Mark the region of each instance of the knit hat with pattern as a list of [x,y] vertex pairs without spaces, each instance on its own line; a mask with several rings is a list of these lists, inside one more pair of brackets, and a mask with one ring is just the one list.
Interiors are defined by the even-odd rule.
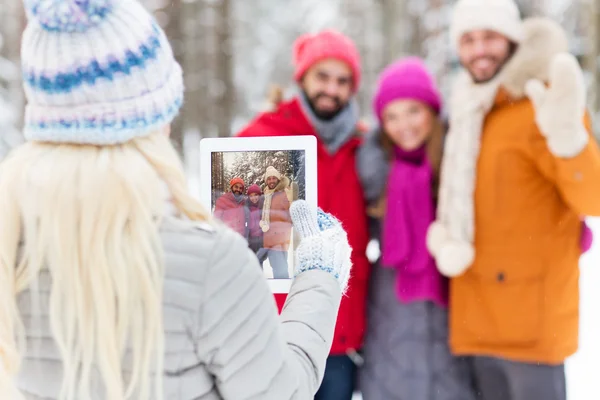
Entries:
[[164,33],[155,20],[136,0],[25,0],[29,22],[22,39],[22,65],[27,103],[24,132],[28,140],[65,143],[105,145],[124,143],[134,138],[147,135],[170,123],[178,113],[183,101],[183,88],[182,73]]

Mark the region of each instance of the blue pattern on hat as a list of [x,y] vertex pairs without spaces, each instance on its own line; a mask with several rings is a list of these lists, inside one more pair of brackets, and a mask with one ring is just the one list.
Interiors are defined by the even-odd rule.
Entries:
[[96,84],[96,81],[102,79],[113,81],[118,74],[130,75],[136,67],[141,69],[145,68],[149,61],[156,59],[157,53],[161,46],[159,28],[153,23],[153,33],[145,42],[141,44],[135,53],[128,49],[125,54],[125,60],[121,61],[110,55],[106,58],[105,65],[101,65],[98,60],[94,60],[85,66],[78,67],[75,72],[64,72],[56,74],[53,78],[33,72],[24,75],[24,79],[31,88],[43,91],[49,94],[56,94],[67,93],[85,84],[90,85]]
[[37,20],[44,29],[51,32],[84,32],[93,26],[101,22],[110,12],[113,6],[113,0],[26,0],[26,5],[29,11]]
[[[183,102],[183,80],[181,68],[176,61],[166,36],[153,16],[136,0],[26,0],[29,22],[23,35],[22,50],[23,81],[28,102],[25,114],[24,135],[27,140],[60,143],[79,143],[105,145],[124,143],[135,138],[151,134],[168,124],[175,118]],[[97,24],[94,29],[87,29]]]
[[[137,133],[143,135],[152,130],[163,126],[173,120],[179,111],[183,103],[183,99],[179,97],[169,106],[161,112],[158,112],[150,116],[138,115],[127,119],[111,121],[107,120],[85,119],[64,120],[48,122],[42,121],[27,126],[26,134],[36,140],[57,142],[66,141],[73,141],[77,138],[76,142],[82,143],[107,144],[121,142],[123,138],[122,134],[125,133],[133,136]],[[52,134],[57,131],[57,135]]]

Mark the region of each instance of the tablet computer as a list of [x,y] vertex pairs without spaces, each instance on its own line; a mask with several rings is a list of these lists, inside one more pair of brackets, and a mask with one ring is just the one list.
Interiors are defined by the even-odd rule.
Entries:
[[200,200],[214,216],[246,239],[248,246],[255,254],[273,293],[288,293],[295,268],[295,250],[298,245],[298,237],[293,227],[289,211],[291,203],[299,198],[305,200],[316,209],[317,203],[317,143],[314,135],[300,136],[237,138],[208,138],[200,140]]

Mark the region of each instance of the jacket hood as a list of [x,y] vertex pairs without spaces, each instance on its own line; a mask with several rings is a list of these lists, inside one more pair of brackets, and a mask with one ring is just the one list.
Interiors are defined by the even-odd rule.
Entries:
[[[289,186],[290,186],[290,179],[285,176],[283,176],[276,187],[273,191],[274,192],[278,192],[282,191]],[[265,193],[269,190],[266,186]]]

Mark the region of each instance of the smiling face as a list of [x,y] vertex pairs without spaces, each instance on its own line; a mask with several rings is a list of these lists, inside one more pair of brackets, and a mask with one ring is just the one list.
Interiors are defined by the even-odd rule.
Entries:
[[350,66],[343,62],[335,59],[327,59],[315,64],[309,69],[302,80],[301,85],[316,116],[321,119],[325,120],[329,120],[336,116],[348,103],[352,95],[353,86],[352,79],[352,72]]
[[435,119],[434,113],[431,108],[421,102],[409,99],[404,99],[391,102],[384,109],[382,115],[382,120],[383,130],[395,145],[404,150],[409,151],[415,150],[424,145],[432,131]]
[[473,79],[476,83],[484,83],[489,81],[495,77],[510,57],[512,50],[511,42],[504,36],[496,32],[488,30],[477,30],[466,33],[460,38],[458,50],[461,63],[471,75]]
[[249,195],[249,199],[253,204],[257,204],[260,198],[259,194],[253,193]]
[[272,190],[276,188],[280,181],[277,177],[271,176],[272,177],[268,177],[266,181],[268,188]]
[[236,195],[241,195],[243,194],[244,186],[241,184],[237,183],[233,185],[231,189],[232,189],[232,192]]

